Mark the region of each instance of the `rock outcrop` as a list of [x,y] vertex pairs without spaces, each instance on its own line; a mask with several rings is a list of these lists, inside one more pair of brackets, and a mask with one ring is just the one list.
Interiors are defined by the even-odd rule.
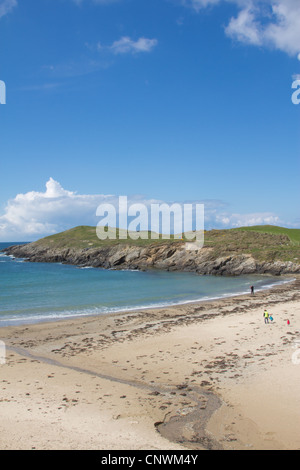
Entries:
[[164,244],[156,243],[145,246],[135,246],[128,244],[119,244],[94,248],[77,249],[73,248],[59,248],[31,243],[26,245],[18,245],[10,247],[5,250],[6,254],[33,262],[46,262],[53,263],[58,262],[80,266],[88,266],[109,269],[132,269],[143,270],[156,269],[172,271],[184,271],[193,272],[204,275],[221,275],[264,274],[279,275],[300,273],[300,265],[294,262],[274,261],[258,261],[250,254],[231,254],[217,255],[211,247],[205,247],[197,251],[188,251],[184,243],[174,243]]

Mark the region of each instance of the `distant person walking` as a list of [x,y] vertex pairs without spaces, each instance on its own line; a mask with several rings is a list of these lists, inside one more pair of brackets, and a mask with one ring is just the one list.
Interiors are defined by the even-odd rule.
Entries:
[[250,288],[252,296],[254,293],[254,286],[252,286]]
[[267,310],[265,308],[263,315],[265,324],[268,323],[269,323],[269,314]]

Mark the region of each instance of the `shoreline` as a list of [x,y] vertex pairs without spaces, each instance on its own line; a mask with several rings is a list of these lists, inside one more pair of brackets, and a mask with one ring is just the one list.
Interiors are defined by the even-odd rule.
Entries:
[[[242,292],[240,293],[233,293],[223,294],[219,296],[193,300],[185,300],[178,303],[170,303],[145,306],[129,307],[113,310],[107,312],[87,313],[81,313],[66,315],[62,314],[61,317],[58,316],[52,319],[47,318],[29,319],[18,319],[8,318],[4,320],[0,320],[0,328],[14,327],[46,323],[61,322],[69,320],[91,318],[101,316],[108,316],[140,311],[173,308],[216,301],[240,296],[247,295],[247,292]],[[300,277],[298,274],[290,275],[292,274],[284,274],[282,275],[275,278],[279,280],[266,285],[255,289],[255,293],[263,292],[285,284],[292,283]],[[257,276],[268,278],[269,277],[276,277],[270,274],[257,274]],[[198,277],[203,275],[195,273]],[[225,277],[231,278],[231,275]],[[237,278],[241,276],[233,276]]]
[[[0,411],[3,418],[0,425],[2,449],[98,449],[106,450],[165,449],[296,449],[300,447],[299,373],[297,367],[291,360],[294,345],[300,338],[300,311],[299,276],[293,276],[297,280],[255,293],[163,308],[153,308],[94,317],[84,317],[30,325],[0,327],[0,337],[6,346],[6,363],[0,365],[2,398],[0,404]],[[274,323],[267,325],[263,323],[262,312],[266,306],[274,316]],[[291,320],[291,326],[286,326],[286,318]]]
[[[68,242],[69,233],[64,243],[56,245],[54,239],[41,240],[24,245],[18,245],[7,247],[2,251],[6,254],[32,262],[59,263],[83,267],[95,267],[107,269],[121,270],[125,269],[134,270],[143,270],[156,269],[174,271],[186,271],[206,275],[220,275],[263,274],[281,275],[286,274],[300,274],[300,264],[293,262],[298,259],[296,250],[293,261],[288,257],[274,256],[274,252],[285,242],[289,245],[290,241],[287,236],[278,236],[256,232],[245,234],[229,232],[229,239],[225,236],[228,232],[217,231],[217,239],[208,240],[207,245],[197,250],[190,250],[183,241],[163,243],[152,243],[145,245],[121,243],[88,247],[84,244],[74,246]],[[258,260],[253,254],[265,244],[273,255]],[[247,247],[245,253],[240,247],[246,243]],[[224,249],[228,241],[228,250]],[[73,229],[76,234],[78,227]],[[232,246],[233,238],[235,247]]]

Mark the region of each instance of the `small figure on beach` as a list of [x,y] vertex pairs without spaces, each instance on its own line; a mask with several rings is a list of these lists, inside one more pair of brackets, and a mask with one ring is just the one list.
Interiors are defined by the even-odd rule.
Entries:
[[290,323],[289,318],[287,321],[287,324],[289,327]]
[[265,324],[268,323],[269,323],[269,314],[267,310],[268,309],[265,309],[263,315]]
[[252,286],[250,288],[252,296],[254,293],[254,286]]

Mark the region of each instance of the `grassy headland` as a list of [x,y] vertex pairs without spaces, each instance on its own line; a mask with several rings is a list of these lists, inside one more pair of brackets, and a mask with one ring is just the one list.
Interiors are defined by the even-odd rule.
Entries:
[[[264,225],[266,226],[262,226],[242,227],[234,229],[204,231],[204,247],[209,247],[214,251],[216,256],[244,254],[250,254],[258,261],[291,261],[298,264],[300,259],[300,229],[290,229],[282,227]],[[87,226],[79,226],[69,230],[53,235],[46,237],[35,242],[36,247],[55,248],[92,249],[122,244],[127,245],[143,247],[160,244],[182,244],[186,241],[185,237],[179,239],[173,236],[168,239],[163,239],[161,235],[156,239],[151,239],[150,232],[147,239],[140,239],[134,240],[129,236],[120,239],[118,235],[124,236],[124,231],[117,230],[117,235],[116,239],[112,239],[100,240],[97,236],[95,227]]]

